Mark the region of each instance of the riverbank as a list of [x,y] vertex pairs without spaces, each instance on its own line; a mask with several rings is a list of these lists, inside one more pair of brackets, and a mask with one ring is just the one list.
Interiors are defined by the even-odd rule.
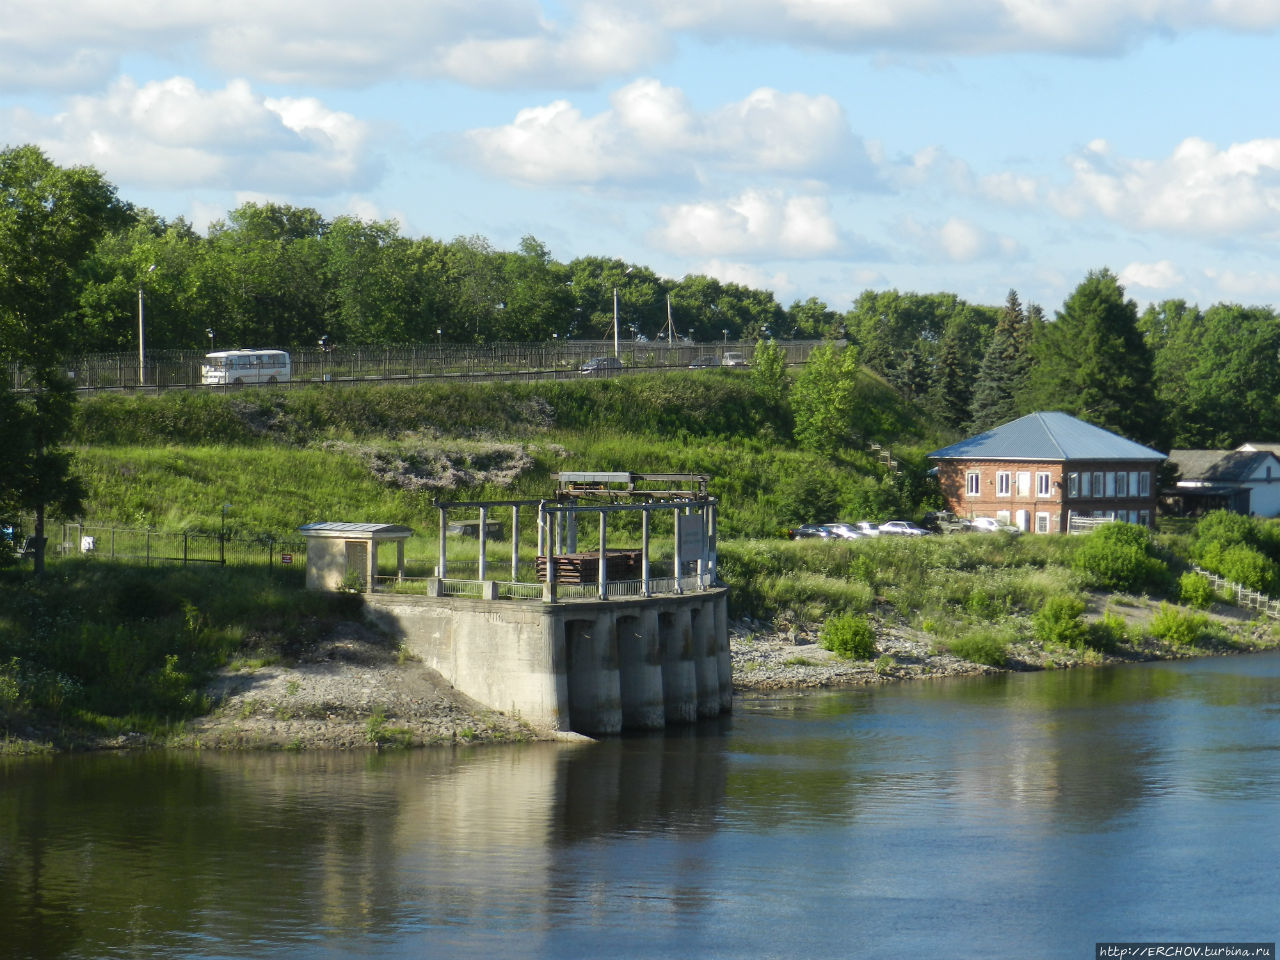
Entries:
[[[129,733],[102,739],[34,729],[12,733],[4,751],[13,754],[72,749],[170,748],[252,750],[362,750],[576,738],[535,727],[481,704],[453,688],[435,671],[402,654],[388,638],[362,623],[339,621],[286,658],[267,663],[242,663],[219,671],[203,691],[213,709],[160,737]],[[1218,605],[1206,613],[1227,639],[1209,646],[1189,647],[1155,641],[1143,629],[1160,606],[1153,600],[1098,595],[1092,599],[1091,610],[1107,609],[1124,617],[1132,640],[1107,653],[1023,642],[1010,646],[1005,667],[995,667],[955,657],[934,637],[893,621],[891,613],[876,619],[877,658],[870,661],[845,660],[818,645],[820,624],[803,622],[771,624],[744,618],[729,625],[735,692],[817,689],[1032,670],[1077,668],[1155,660],[1244,653],[1280,647],[1280,633],[1271,622],[1257,621],[1240,608]]]

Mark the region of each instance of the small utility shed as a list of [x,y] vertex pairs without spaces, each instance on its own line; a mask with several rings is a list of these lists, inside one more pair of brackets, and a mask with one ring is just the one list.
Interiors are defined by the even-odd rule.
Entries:
[[306,584],[308,589],[337,590],[349,574],[355,574],[364,590],[371,590],[376,582],[378,544],[394,541],[397,551],[397,579],[402,579],[404,572],[404,542],[413,532],[407,526],[388,524],[337,522],[315,522],[298,528],[307,541]]

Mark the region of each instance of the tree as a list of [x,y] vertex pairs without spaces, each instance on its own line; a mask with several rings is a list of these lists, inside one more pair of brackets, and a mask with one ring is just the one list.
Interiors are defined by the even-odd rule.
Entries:
[[1029,321],[1016,292],[1011,289],[982,359],[974,386],[971,416],[971,428],[976,431],[983,431],[1013,419],[1018,415],[1017,398],[1025,389],[1029,368]]
[[1054,323],[1045,323],[1031,341],[1033,365],[1024,397],[1030,409],[1063,411],[1141,443],[1167,449],[1162,411],[1156,399],[1151,352],[1139,330],[1136,303],[1124,298],[1124,291],[1114,274],[1106,269],[1091,272],[1065,302]]
[[791,391],[795,423],[795,439],[803,446],[829,456],[843,451],[852,439],[852,425],[855,408],[858,367],[857,350],[851,347],[839,348],[831,341],[814,349]]
[[2,412],[6,445],[0,470],[0,502],[35,511],[35,571],[44,572],[44,516],[48,505],[72,512],[78,505],[80,486],[70,471],[70,459],[60,448],[70,427],[73,396],[60,361],[76,340],[77,310],[82,265],[102,236],[129,221],[132,211],[117,200],[115,190],[97,171],[86,167],[61,169],[33,145],[0,151],[0,363],[14,363],[22,371],[25,390],[21,398],[5,393]]

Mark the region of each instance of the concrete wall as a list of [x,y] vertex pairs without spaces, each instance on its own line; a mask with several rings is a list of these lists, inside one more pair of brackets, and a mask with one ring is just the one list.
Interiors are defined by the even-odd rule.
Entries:
[[727,630],[726,590],[720,589],[681,596],[549,603],[367,594],[368,615],[459,690],[492,708],[520,716],[536,726],[591,735],[617,733],[624,729],[654,729],[713,716],[732,708],[732,685]]

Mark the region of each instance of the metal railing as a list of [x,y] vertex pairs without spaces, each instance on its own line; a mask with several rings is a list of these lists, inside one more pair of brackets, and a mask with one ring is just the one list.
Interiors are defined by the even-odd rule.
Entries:
[[[614,341],[558,340],[520,343],[359,345],[291,350],[291,384],[428,379],[477,380],[504,379],[576,379],[583,376],[579,369],[589,358],[614,356]],[[149,350],[141,369],[136,351],[71,357],[65,361],[65,369],[79,389],[173,389],[200,388],[205,350]],[[738,353],[749,363],[755,350],[755,342],[718,342],[710,343],[621,341],[617,347],[624,373],[688,367],[706,357]],[[814,347],[824,341],[778,341],[788,365],[804,364]],[[15,363],[0,369],[15,390],[25,387],[25,372]],[[203,387],[218,390],[242,389],[231,384]]]

